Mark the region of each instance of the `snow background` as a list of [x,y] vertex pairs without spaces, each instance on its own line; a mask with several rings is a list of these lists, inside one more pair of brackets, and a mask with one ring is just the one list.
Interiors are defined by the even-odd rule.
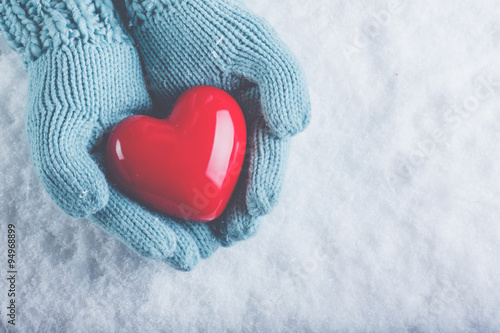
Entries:
[[[252,0],[247,5],[270,21],[300,60],[309,79],[314,116],[310,128],[295,138],[281,202],[265,220],[258,236],[229,249],[222,249],[189,273],[177,272],[160,262],[143,259],[87,221],[69,218],[56,207],[37,180],[30,159],[25,132],[27,81],[20,58],[0,41],[0,256],[6,257],[6,223],[15,223],[18,231],[19,265],[18,326],[19,332],[155,332],[384,331],[464,331],[481,332],[500,331],[500,147],[500,8],[495,0],[448,0],[438,1],[380,0],[290,0],[286,1]],[[6,330],[6,280],[0,280],[0,330]],[[5,275],[6,263],[2,257],[0,266]]]

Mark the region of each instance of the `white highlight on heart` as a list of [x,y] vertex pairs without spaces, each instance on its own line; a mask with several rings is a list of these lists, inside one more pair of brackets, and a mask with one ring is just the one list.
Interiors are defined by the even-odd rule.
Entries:
[[207,170],[206,175],[214,182],[216,186],[221,187],[225,177],[224,177],[228,168],[232,150],[234,143],[234,126],[229,111],[225,110],[220,110],[216,116],[217,128],[215,132],[212,151]]

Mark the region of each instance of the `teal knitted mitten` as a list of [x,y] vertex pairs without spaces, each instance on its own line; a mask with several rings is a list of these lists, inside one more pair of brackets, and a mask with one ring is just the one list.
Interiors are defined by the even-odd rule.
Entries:
[[[227,246],[254,235],[259,228],[259,217],[269,212],[278,199],[283,179],[289,145],[289,137],[304,129],[310,118],[310,107],[307,86],[301,69],[295,59],[266,22],[252,14],[239,2],[228,0],[125,0],[130,30],[137,43],[155,105],[161,110],[170,110],[177,98],[189,88],[200,85],[212,85],[227,91],[238,101],[244,112],[249,130],[247,164],[229,206],[220,218],[209,224],[223,245]],[[123,5],[117,0],[117,6]]]
[[190,270],[202,258],[208,257],[219,245],[208,225],[199,223],[184,223],[152,212],[124,196],[109,183],[103,171],[103,145],[98,145],[103,134],[123,118],[139,113],[144,114],[153,107],[145,83],[138,54],[131,40],[122,28],[122,24],[110,0],[0,0],[0,26],[6,39],[14,49],[23,55],[29,76],[28,133],[35,168],[42,183],[55,202],[68,214],[75,217],[87,217],[144,256],[163,260],[177,269]]

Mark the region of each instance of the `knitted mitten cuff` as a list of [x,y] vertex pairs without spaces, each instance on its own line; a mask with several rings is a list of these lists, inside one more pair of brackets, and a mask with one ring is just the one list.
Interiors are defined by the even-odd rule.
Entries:
[[153,107],[147,90],[137,50],[123,28],[111,0],[40,0],[36,1],[16,0],[0,0],[0,26],[11,46],[24,56],[29,78],[28,125],[28,136],[36,172],[47,191],[60,208],[70,215],[76,217],[87,217],[145,257],[162,259],[177,269],[190,270],[200,258],[207,258],[220,246],[206,224],[179,223],[167,217],[151,212],[125,196],[107,180],[103,169],[105,162],[103,145],[95,144],[113,126],[125,117],[148,112]]
[[0,0],[0,26],[8,43],[24,57],[25,61],[37,59],[49,49],[53,49],[79,41],[84,44],[89,43],[98,44],[102,42],[121,42],[129,39],[121,28],[117,15],[110,0],[99,0],[95,1],[87,0],[67,0],[63,1],[51,0]]
[[151,108],[151,101],[145,86],[138,54],[130,39],[123,30],[110,0],[81,1],[67,0],[63,1],[43,0],[36,1],[0,0],[0,24],[11,46],[23,55],[29,76],[28,137],[36,171],[42,183],[55,202],[68,214],[75,217],[86,217],[100,210],[107,204],[109,196],[108,183],[99,165],[88,152],[102,134],[124,117],[143,112]]

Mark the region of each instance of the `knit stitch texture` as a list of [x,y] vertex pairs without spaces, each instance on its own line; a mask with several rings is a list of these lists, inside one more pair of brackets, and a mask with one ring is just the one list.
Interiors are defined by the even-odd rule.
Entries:
[[[303,74],[295,59],[269,26],[237,2],[209,0],[154,0],[115,2],[108,0],[0,0],[0,26],[5,39],[23,56],[29,76],[29,92],[27,129],[35,169],[42,183],[55,202],[70,216],[88,218],[145,257],[159,259],[180,270],[191,270],[201,258],[208,258],[221,244],[227,246],[254,235],[259,229],[259,216],[268,213],[276,203],[281,189],[291,135],[300,131],[307,125],[310,115],[307,88]],[[104,144],[107,132],[123,118],[136,114],[167,116],[162,110],[170,109],[180,94],[192,87],[207,84],[221,88],[232,94],[242,106],[249,130],[247,156],[243,172],[229,206],[220,218],[210,223],[196,223],[178,220],[149,210],[121,193],[106,177],[104,161]]]
[[310,107],[308,90],[303,72],[295,58],[267,22],[253,14],[240,2],[224,0],[126,0],[130,31],[137,44],[155,105],[164,110],[169,110],[179,96],[189,88],[200,85],[211,85],[229,92],[239,103],[245,115],[249,131],[246,172],[242,175],[229,206],[220,218],[209,224],[223,245],[228,246],[253,236],[259,229],[260,216],[269,213],[276,203],[280,194],[290,143],[290,136],[302,131],[310,121]]

